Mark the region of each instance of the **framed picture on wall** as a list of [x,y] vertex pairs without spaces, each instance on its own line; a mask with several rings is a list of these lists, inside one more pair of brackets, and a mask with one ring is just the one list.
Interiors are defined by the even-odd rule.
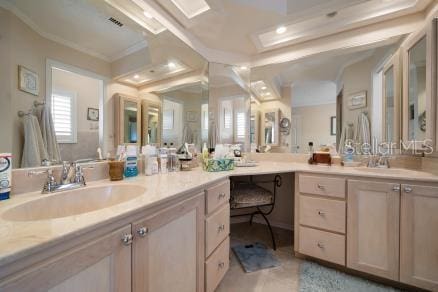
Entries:
[[99,109],[93,108],[88,108],[87,113],[87,120],[94,121],[99,121]]
[[330,116],[330,135],[335,136],[336,136],[337,132],[337,127],[336,127],[337,125],[336,116],[332,116],[331,118]]
[[367,106],[367,91],[363,91],[355,93],[349,95],[348,100],[348,105],[350,110],[356,109],[363,108]]
[[197,122],[197,112],[193,111],[187,111],[186,117],[186,121],[189,122]]
[[39,92],[39,78],[38,74],[30,70],[23,66],[19,65],[18,68],[19,88],[21,91],[29,93],[33,95],[38,96]]

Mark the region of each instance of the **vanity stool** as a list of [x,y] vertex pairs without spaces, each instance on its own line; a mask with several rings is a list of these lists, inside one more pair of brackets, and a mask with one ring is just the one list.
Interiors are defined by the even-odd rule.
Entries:
[[[280,175],[276,175],[273,181],[253,181],[253,176],[249,176],[249,182],[235,181],[231,181],[230,206],[231,210],[256,208],[256,210],[249,213],[231,215],[231,217],[244,216],[251,215],[250,220],[250,224],[252,224],[254,215],[260,214],[266,222],[270,232],[274,250],[276,250],[276,245],[274,235],[269,221],[266,216],[272,213],[274,207],[277,188],[281,186],[282,182]],[[273,192],[256,184],[264,184],[266,183],[273,183]]]

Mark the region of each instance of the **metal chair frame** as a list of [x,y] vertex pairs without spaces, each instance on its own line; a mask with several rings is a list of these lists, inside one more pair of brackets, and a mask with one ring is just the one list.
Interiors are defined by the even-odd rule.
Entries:
[[[275,204],[277,188],[282,186],[282,180],[280,175],[276,175],[274,180],[266,181],[253,181],[253,176],[250,176],[250,182],[232,182],[232,190],[239,184],[250,184],[254,185],[266,183],[273,183],[273,192],[266,190],[273,193],[273,198],[272,203],[252,206],[233,208],[230,209],[234,210],[255,208],[256,210],[252,212],[248,213],[231,215],[231,217],[248,216],[250,215],[250,225],[252,225],[254,215],[260,214],[265,221],[268,227],[271,237],[274,251],[276,248],[276,244],[272,228],[270,222],[266,216],[272,213]],[[264,207],[271,207],[267,211],[263,211],[261,208]]]

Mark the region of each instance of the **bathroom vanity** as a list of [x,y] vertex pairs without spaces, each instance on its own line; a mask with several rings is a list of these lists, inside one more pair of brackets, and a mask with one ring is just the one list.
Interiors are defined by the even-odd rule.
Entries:
[[295,190],[290,189],[289,195],[295,196],[295,251],[297,255],[335,264],[339,269],[361,272],[366,278],[370,275],[436,291],[438,280],[438,263],[432,255],[437,253],[438,239],[433,232],[438,223],[438,216],[435,211],[438,207],[438,177],[424,172],[398,169],[379,169],[314,166],[303,163],[262,161],[257,167],[236,169],[230,172],[208,173],[196,168],[191,171],[148,177],[141,176],[122,183],[110,183],[105,180],[91,183],[74,195],[73,199],[84,200],[102,187],[126,186],[129,193],[141,193],[117,204],[63,218],[62,213],[50,218],[50,208],[46,209],[48,218],[34,217],[22,217],[16,208],[33,201],[62,195],[62,193],[45,195],[34,193],[17,195],[0,207],[1,236],[0,251],[0,291],[64,291],[72,288],[97,291],[214,291],[229,268],[229,217],[230,176],[287,173],[295,172]]

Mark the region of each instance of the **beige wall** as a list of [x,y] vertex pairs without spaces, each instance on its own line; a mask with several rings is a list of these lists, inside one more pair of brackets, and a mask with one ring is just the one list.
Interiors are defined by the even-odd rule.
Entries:
[[[343,127],[349,123],[356,123],[357,115],[363,111],[368,111],[370,118],[372,115],[372,73],[376,70],[378,65],[383,61],[388,52],[388,48],[381,48],[376,50],[375,53],[370,57],[346,67],[343,72],[340,79],[340,86],[339,91],[343,86],[343,98],[342,121]],[[367,105],[365,108],[350,110],[348,107],[348,98],[353,94],[364,90],[367,91]]]
[[297,107],[292,109],[292,114],[297,115],[301,117],[301,127],[300,144],[299,153],[306,153],[308,149],[308,144],[311,140],[314,144],[314,149],[317,150],[322,145],[333,145],[336,141],[336,136],[330,135],[330,119],[332,116],[336,116],[336,104],[324,104],[324,105]]
[[[19,110],[27,111],[32,108],[33,102],[37,100],[41,101],[45,99],[46,93],[46,60],[50,59],[95,73],[108,79],[116,73],[123,74],[123,70],[131,69],[130,64],[124,65],[122,60],[111,64],[98,58],[89,55],[44,38],[10,12],[0,7],[0,69],[0,110],[1,136],[6,138],[0,140],[0,152],[12,152],[14,157],[14,168],[20,165],[23,142],[23,131],[22,120],[16,115]],[[138,89],[116,83],[108,82],[104,103],[104,152],[113,150],[113,104],[112,97],[116,92],[138,97]],[[39,78],[39,95],[35,96],[18,90],[18,65],[24,66],[38,74]],[[148,56],[143,57],[147,60]],[[114,74],[111,69],[115,70]]]
[[10,74],[11,62],[9,57],[11,53],[11,48],[9,40],[10,38],[10,14],[4,10],[0,8],[0,80],[0,149],[0,153],[8,152],[12,152],[12,129],[11,124],[13,112],[11,111],[12,95],[12,75]]

